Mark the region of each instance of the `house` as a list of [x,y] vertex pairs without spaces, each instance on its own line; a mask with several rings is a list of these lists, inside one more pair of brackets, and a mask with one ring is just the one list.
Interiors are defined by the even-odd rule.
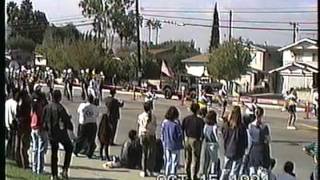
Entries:
[[282,60],[283,64],[281,67],[273,69],[268,72],[271,74],[275,74],[277,85],[276,92],[281,93],[290,89],[290,88],[303,89],[309,89],[314,88],[318,86],[317,82],[318,68],[318,44],[317,46],[318,41],[313,39],[308,38],[304,38],[296,42],[283,47],[277,50],[283,54],[283,58]]
[[182,60],[183,63],[185,63],[185,67],[187,71],[188,74],[199,77],[204,76],[202,75],[208,76],[207,68],[207,63],[209,63],[209,55],[207,54],[201,54],[199,55],[198,55]]
[[274,91],[274,83],[267,72],[270,70],[281,66],[281,54],[277,51],[278,47],[254,44],[250,46],[250,53],[252,60],[246,73],[239,78],[235,82],[239,84],[241,88],[240,91],[244,93],[253,92],[267,92]]

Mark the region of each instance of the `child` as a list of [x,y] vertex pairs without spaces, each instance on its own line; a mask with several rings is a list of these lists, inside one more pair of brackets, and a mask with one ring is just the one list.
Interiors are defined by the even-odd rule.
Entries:
[[294,164],[290,161],[287,161],[284,166],[284,172],[281,174],[277,176],[277,180],[296,180],[296,176],[293,172],[294,168]]
[[[112,128],[111,127],[110,120],[107,114],[103,114],[101,121],[99,125],[98,136],[98,138],[100,142],[100,154],[101,160],[106,160],[110,161],[109,152],[109,148]],[[103,155],[103,148],[105,151],[105,158]]]

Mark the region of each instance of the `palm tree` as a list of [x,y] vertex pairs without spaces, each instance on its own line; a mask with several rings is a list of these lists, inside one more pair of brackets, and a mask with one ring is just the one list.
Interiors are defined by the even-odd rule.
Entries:
[[156,20],[153,25],[154,25],[153,28],[154,29],[156,29],[156,46],[158,44],[159,30],[160,29],[162,28],[162,25],[159,20]]
[[151,44],[151,30],[154,26],[154,22],[150,19],[148,21],[147,19],[146,26],[147,28],[148,26],[149,32],[149,44]]

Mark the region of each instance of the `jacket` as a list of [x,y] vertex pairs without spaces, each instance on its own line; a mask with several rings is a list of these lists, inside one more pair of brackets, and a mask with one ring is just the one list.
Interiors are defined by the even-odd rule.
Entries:
[[245,126],[241,126],[237,128],[232,128],[226,123],[225,123],[222,129],[223,139],[224,143],[225,155],[226,157],[232,160],[238,160],[243,157],[243,156],[248,145],[248,141],[247,132]]
[[73,131],[73,125],[70,117],[63,106],[59,103],[52,102],[46,106],[45,107],[43,111],[42,117],[43,121],[43,126],[44,130],[48,131],[49,138],[51,139],[55,139],[59,133],[67,133],[67,129]]
[[183,134],[181,126],[178,120],[174,121],[175,122],[165,119],[162,124],[161,131],[161,139],[165,150],[179,150],[183,148],[182,142],[183,140]]

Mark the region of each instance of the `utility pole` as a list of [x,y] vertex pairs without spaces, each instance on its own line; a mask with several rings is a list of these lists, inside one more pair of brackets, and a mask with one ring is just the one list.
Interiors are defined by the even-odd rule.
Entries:
[[137,51],[138,65],[138,84],[141,88],[141,78],[142,74],[141,69],[141,54],[140,37],[140,26],[139,9],[139,0],[136,0],[136,18],[137,34],[137,49],[138,53]]
[[288,23],[293,26],[293,43],[297,42],[296,41],[296,39],[298,31],[298,26],[297,28],[298,24],[299,23],[293,22]]
[[231,40],[232,34],[231,36],[232,26],[231,28],[232,24],[232,10],[230,10],[229,15],[229,41],[231,41]]

